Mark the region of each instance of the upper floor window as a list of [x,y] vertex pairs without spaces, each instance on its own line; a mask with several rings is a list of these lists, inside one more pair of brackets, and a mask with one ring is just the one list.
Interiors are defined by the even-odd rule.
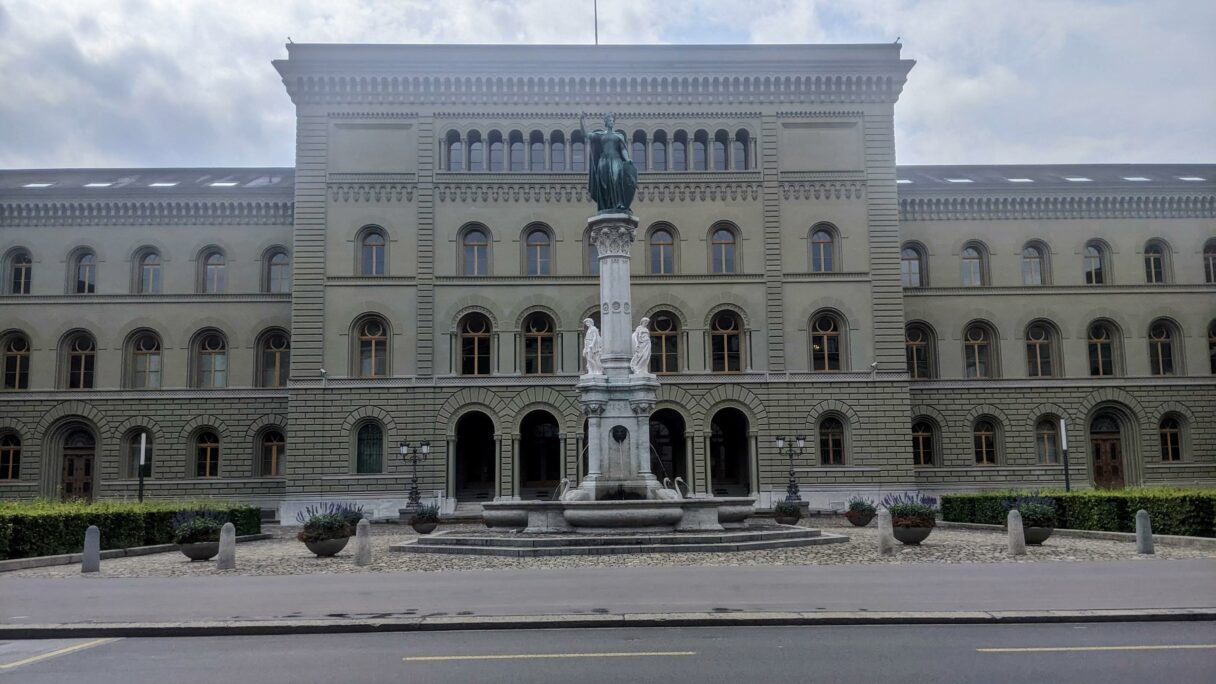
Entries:
[[276,330],[264,335],[260,341],[259,350],[259,379],[261,387],[285,387],[288,378],[290,369],[290,345],[288,336],[285,332]]
[[31,291],[33,261],[29,253],[23,250],[19,250],[9,255],[8,274],[9,294],[20,295],[28,295]]
[[505,148],[500,132],[494,131],[490,133],[489,146],[489,171],[494,172],[504,171],[504,156]]
[[976,465],[996,465],[996,427],[990,420],[982,420],[975,423],[973,430],[973,449],[974,457]]
[[10,432],[0,436],[0,480],[15,480],[20,479],[21,440],[18,436]]
[[711,371],[716,372],[730,373],[742,371],[742,325],[738,315],[730,311],[722,311],[713,316],[710,327],[711,349]]
[[1026,344],[1028,375],[1032,377],[1051,377],[1055,375],[1054,357],[1053,350],[1055,343],[1054,331],[1047,324],[1040,322],[1031,325],[1027,330],[1026,337]]
[[729,228],[722,227],[714,230],[711,237],[711,269],[714,274],[728,274],[735,273],[737,269],[736,258],[736,234]]
[[715,135],[712,142],[713,160],[713,169],[719,171],[724,171],[728,169],[727,153],[729,141],[729,136],[725,130],[719,130]]
[[708,170],[708,160],[707,155],[708,135],[706,131],[701,130],[695,133],[692,148],[692,169],[698,171],[703,171]]
[[523,374],[552,374],[554,370],[556,335],[554,321],[545,313],[534,313],[525,320],[523,328],[524,344],[524,353]]
[[1216,240],[1211,240],[1204,246],[1203,257],[1205,280],[1206,283],[1216,283]]
[[906,327],[905,334],[906,358],[909,376],[913,379],[928,379],[933,377],[933,335],[927,327],[921,324],[912,324]]
[[1167,277],[1166,250],[1160,242],[1151,242],[1144,248],[1145,276],[1147,284],[1158,284],[1166,282]]
[[226,341],[223,335],[217,332],[207,332],[200,336],[196,343],[195,386],[205,388],[219,388],[226,387],[227,367]]
[[509,171],[522,171],[526,170],[525,146],[522,139],[522,135],[519,131],[514,131],[510,134],[509,141]]
[[666,374],[679,372],[679,322],[675,315],[669,312],[664,311],[656,313],[651,317],[650,324],[652,347],[652,353],[650,361],[650,372],[657,374]]
[[646,134],[642,131],[635,131],[631,147],[631,157],[636,167],[640,171],[649,169],[647,162],[647,147]]
[[[459,172],[464,170],[465,166],[465,154],[464,145],[458,138],[454,139],[450,137],[448,145],[448,170],[454,172]],[[449,136],[460,135],[452,131]]]
[[965,378],[995,378],[995,370],[993,360],[993,334],[985,325],[974,324],[965,329],[964,338]]
[[1175,367],[1174,348],[1176,335],[1173,324],[1165,321],[1156,321],[1150,326],[1149,335],[1150,370],[1153,375],[1174,375],[1176,371]]
[[388,343],[387,325],[379,317],[370,316],[360,321],[356,326],[356,330],[358,342],[357,373],[358,377],[383,377],[387,375]]
[[378,229],[365,230],[360,241],[360,275],[369,276],[381,276],[385,274],[385,263],[386,241],[384,233]]
[[72,335],[65,340],[65,347],[64,351],[66,376],[64,386],[70,389],[89,389],[94,388],[96,356],[96,343],[93,337],[87,333],[81,332]]
[[72,291],[78,294],[91,294],[96,292],[97,259],[95,254],[90,251],[84,251],[77,254],[74,260]]
[[904,287],[921,287],[925,285],[925,272],[923,255],[917,247],[906,246],[901,249],[901,282]]
[[267,292],[274,293],[286,293],[291,292],[292,286],[290,260],[286,251],[282,250],[273,250],[266,259],[266,272],[264,286]]
[[1041,285],[1048,284],[1047,271],[1046,251],[1041,245],[1032,244],[1024,247],[1022,255],[1022,272],[1024,285]]
[[666,133],[661,131],[655,133],[654,139],[651,144],[650,165],[653,170],[658,171],[664,171],[668,170],[667,156]]
[[1090,243],[1085,246],[1083,264],[1085,280],[1085,284],[1103,284],[1107,281],[1106,268],[1106,255],[1103,247],[1094,243]]
[[278,430],[269,430],[262,434],[260,442],[260,475],[266,477],[276,477],[285,475],[286,440],[282,432]]
[[525,252],[526,260],[526,271],[528,275],[535,276],[539,275],[544,276],[551,275],[552,245],[552,239],[549,233],[543,229],[536,228],[528,232],[526,238]]
[[152,249],[139,254],[137,262],[137,269],[136,284],[138,292],[150,294],[160,293],[162,289],[161,262],[161,255]]
[[1162,461],[1171,462],[1181,461],[1181,425],[1179,420],[1172,416],[1167,416],[1160,421],[1159,429],[1160,452]]
[[490,345],[492,334],[492,327],[489,320],[485,315],[478,313],[472,313],[463,318],[459,326],[460,374],[465,375],[490,375]]
[[741,129],[736,132],[732,145],[733,168],[736,170],[745,170],[751,168],[750,149],[750,134],[745,130]]
[[923,466],[933,465],[935,449],[935,431],[933,425],[925,420],[914,421],[912,428],[912,441],[913,461],[914,465]]
[[828,314],[822,314],[813,319],[811,325],[812,370],[817,371],[838,371],[842,369],[842,335],[841,324],[835,316]]
[[462,259],[463,275],[478,276],[488,275],[489,243],[487,233],[477,228],[465,231],[462,237],[463,252]]
[[195,442],[195,477],[218,477],[220,462],[220,440],[214,432],[204,431],[197,436]]
[[575,172],[586,171],[585,144],[581,132],[574,132],[571,136],[571,141],[570,150],[571,158],[570,171]]
[[650,274],[671,274],[675,272],[675,262],[674,258],[675,240],[672,232],[666,229],[660,228],[652,231],[649,238],[650,258]]
[[675,135],[671,147],[671,170],[676,171],[684,171],[688,170],[687,144],[687,134],[683,131],[678,131]]
[[474,131],[469,134],[468,153],[468,163],[467,167],[470,172],[480,172],[484,170],[485,160],[484,161],[485,149],[485,145],[482,140],[480,132]]
[[129,352],[130,364],[130,375],[129,386],[134,389],[153,389],[161,387],[162,369],[161,363],[162,357],[160,340],[156,334],[148,331],[137,334],[132,338]]
[[536,172],[540,172],[545,170],[545,148],[544,135],[539,131],[534,131],[530,134],[528,166],[530,170]]
[[980,247],[973,245],[964,248],[961,253],[961,284],[966,287],[977,286],[982,286],[987,284],[984,254]]
[[1036,426],[1036,451],[1038,464],[1060,464],[1060,444],[1058,428],[1058,421],[1053,419],[1041,419]]
[[203,253],[201,261],[199,291],[210,294],[223,293],[226,287],[226,262],[224,254],[216,249]]
[[0,350],[3,354],[3,390],[24,390],[29,388],[30,341],[24,334],[17,332],[11,332],[0,338]]
[[1088,328],[1088,349],[1090,376],[1107,377],[1115,375],[1115,346],[1116,342],[1114,330],[1110,324],[1103,322],[1095,322]]
[[829,229],[824,227],[814,229],[811,236],[811,271],[817,273],[834,271],[834,258],[835,254],[834,243],[834,233]]

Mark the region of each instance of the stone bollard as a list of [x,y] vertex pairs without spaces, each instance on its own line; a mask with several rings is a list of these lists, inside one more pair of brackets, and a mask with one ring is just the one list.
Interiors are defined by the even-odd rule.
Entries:
[[86,573],[99,572],[100,568],[100,532],[98,527],[92,525],[87,528],[84,543],[81,572]]
[[884,556],[893,555],[895,551],[895,542],[892,525],[892,521],[890,512],[884,508],[879,510],[877,518],[878,538],[878,550],[880,556]]
[[372,557],[371,551],[370,528],[369,520],[361,519],[357,524],[356,528],[355,543],[355,557],[354,561],[356,566],[365,566],[370,565]]
[[1142,554],[1155,554],[1154,542],[1149,514],[1143,509],[1136,512],[1136,539],[1137,553]]
[[1008,538],[1008,553],[1013,556],[1024,555],[1027,553],[1022,519],[1019,511],[1015,509],[1009,511],[1007,518]]
[[218,570],[236,570],[236,554],[235,545],[236,541],[235,528],[232,522],[228,522],[223,525],[220,533],[219,546],[219,553],[217,567]]

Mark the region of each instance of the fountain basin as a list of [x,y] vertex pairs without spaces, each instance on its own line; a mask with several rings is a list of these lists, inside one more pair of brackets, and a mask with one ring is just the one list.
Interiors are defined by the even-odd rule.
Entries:
[[718,510],[718,521],[724,529],[741,529],[746,527],[746,519],[754,514],[755,497],[723,497],[716,499],[719,503]]
[[[483,519],[489,527],[519,529],[526,533],[575,532],[579,533],[700,531],[721,530],[726,524],[739,525],[753,512],[754,498],[738,497],[727,499],[708,498],[663,500],[536,501],[511,501],[487,502],[483,504]],[[724,504],[726,508],[726,519],[722,517]]]

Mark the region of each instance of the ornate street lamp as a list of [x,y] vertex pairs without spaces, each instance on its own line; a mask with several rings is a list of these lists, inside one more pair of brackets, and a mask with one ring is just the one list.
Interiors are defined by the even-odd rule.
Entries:
[[416,511],[421,505],[420,497],[418,489],[418,463],[424,461],[429,453],[429,441],[423,440],[416,447],[404,442],[399,443],[399,451],[402,459],[412,466],[411,484],[408,497],[407,508]]
[[789,482],[787,486],[787,493],[786,502],[795,503],[800,503],[801,499],[799,491],[799,486],[794,469],[794,459],[795,455],[801,456],[806,441],[803,436],[794,437],[794,442],[787,446],[785,436],[777,436],[775,442],[778,452],[786,455],[789,461]]

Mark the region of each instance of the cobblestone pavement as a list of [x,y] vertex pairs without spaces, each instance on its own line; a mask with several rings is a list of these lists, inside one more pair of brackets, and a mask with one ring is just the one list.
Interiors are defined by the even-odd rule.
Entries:
[[[937,528],[921,546],[898,546],[895,557],[878,557],[875,527],[855,528],[844,522],[815,520],[813,526],[850,536],[850,542],[800,548],[727,553],[691,553],[515,558],[485,556],[390,553],[388,546],[418,536],[407,525],[372,525],[373,564],[365,568],[353,564],[354,540],[334,558],[316,558],[293,536],[298,528],[266,527],[264,531],[276,534],[274,539],[237,545],[237,571],[216,571],[214,562],[191,562],[177,552],[102,561],[99,577],[185,576],[227,574],[251,575],[472,570],[638,566],[828,565],[858,563],[962,563],[1133,560],[1216,558],[1216,551],[1157,544],[1155,556],[1137,555],[1134,543],[1052,536],[1042,547],[1029,546],[1026,557],[1007,556],[1005,533]],[[78,564],[8,572],[0,577],[82,577]],[[440,527],[454,532],[485,532],[481,525],[450,525]]]

